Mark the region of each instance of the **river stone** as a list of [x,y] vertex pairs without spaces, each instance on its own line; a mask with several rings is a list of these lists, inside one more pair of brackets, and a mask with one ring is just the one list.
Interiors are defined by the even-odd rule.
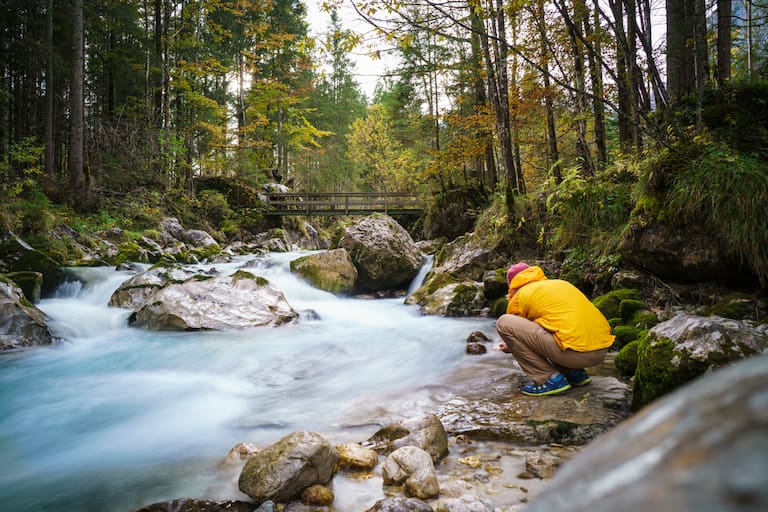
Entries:
[[435,512],[494,512],[494,507],[491,501],[485,497],[485,499],[469,494],[465,494],[459,497],[443,499],[438,503]]
[[155,266],[130,278],[121,284],[113,293],[109,301],[109,306],[130,309],[136,309],[145,304],[150,297],[158,290],[170,283],[181,283],[200,273],[178,265],[170,266]]
[[205,247],[205,248],[218,245],[211,235],[204,231],[192,229],[188,230],[182,227],[177,218],[165,218],[160,223],[159,227],[161,231],[161,235],[167,246],[171,245],[172,239],[182,242],[194,248]]
[[640,342],[637,352],[637,366],[633,383],[633,408],[638,409],[665,394],[708,371],[764,351],[768,346],[768,325],[757,328],[746,322],[714,316],[702,317],[681,313],[671,319],[661,323],[652,328],[645,339]]
[[332,504],[334,500],[334,493],[326,486],[315,484],[305,489],[301,494],[301,502],[306,505],[315,506],[328,506]]
[[44,313],[24,298],[22,290],[8,279],[0,274],[0,350],[6,350],[35,345],[49,345],[54,341],[47,325],[47,318]]
[[431,413],[420,416],[412,417],[397,423],[385,426],[368,439],[365,444],[373,449],[387,453],[405,446],[415,446],[427,452],[435,464],[448,454],[448,439],[445,428],[437,415]]
[[426,502],[420,499],[413,498],[393,497],[387,497],[378,501],[370,508],[365,512],[433,512],[432,507]]
[[423,255],[407,231],[389,216],[381,214],[373,214],[344,229],[336,247],[347,249],[358,272],[358,285],[365,291],[376,291],[401,288],[406,288],[418,273],[424,261]]
[[460,283],[450,283],[440,287],[433,291],[428,287],[423,286],[418,289],[405,301],[409,304],[418,304],[420,313],[427,315],[438,315],[452,317],[481,316],[484,309],[490,306],[483,293],[483,285],[479,282],[466,280]]
[[290,262],[290,270],[306,279],[314,287],[336,294],[346,294],[351,292],[354,288],[358,273],[346,249],[336,249],[300,257]]
[[23,271],[19,272],[13,272],[6,274],[6,277],[15,283],[22,291],[27,300],[33,303],[37,303],[40,301],[42,288],[43,276],[40,272],[28,271]]
[[369,471],[374,469],[378,462],[378,454],[375,450],[361,446],[361,444],[349,443],[336,446],[337,451],[339,455],[338,468],[343,469],[347,469]]
[[382,467],[383,485],[395,485],[404,484],[404,489],[407,496],[422,499],[435,498],[439,493],[439,487],[432,457],[425,451],[414,446],[404,446],[389,454]]
[[129,320],[129,324],[155,330],[183,330],[247,328],[261,326],[277,326],[294,321],[299,315],[289,304],[280,290],[265,279],[242,270],[238,271],[229,276],[221,276],[199,280],[194,278],[181,283],[172,283],[155,292],[150,303],[145,304],[132,314]]
[[678,510],[730,512],[761,511],[768,510],[768,377],[768,355],[759,355],[704,375],[651,405],[612,431],[596,440],[560,468],[548,485],[526,508],[526,512],[550,512],[554,510],[567,510],[571,512],[612,512],[617,511]]
[[316,433],[303,431],[290,434],[255,455],[247,461],[239,477],[239,489],[258,503],[270,500],[280,503],[286,503],[298,498],[305,489],[316,484],[326,485],[330,482],[338,457],[336,450],[329,442]]
[[225,501],[214,501],[198,499],[177,499],[175,500],[155,503],[141,508],[134,512],[238,512],[252,512],[255,508],[254,504],[242,501],[231,500]]

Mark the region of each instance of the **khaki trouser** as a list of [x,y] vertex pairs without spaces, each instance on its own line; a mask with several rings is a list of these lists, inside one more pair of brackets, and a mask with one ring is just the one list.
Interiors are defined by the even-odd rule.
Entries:
[[559,347],[551,333],[536,323],[520,316],[508,314],[504,314],[496,322],[497,331],[506,344],[509,352],[515,357],[523,370],[537,385],[542,384],[552,375],[558,372],[565,374],[574,369],[581,369],[599,364],[604,360],[608,348],[587,352],[579,352],[569,349],[564,350]]

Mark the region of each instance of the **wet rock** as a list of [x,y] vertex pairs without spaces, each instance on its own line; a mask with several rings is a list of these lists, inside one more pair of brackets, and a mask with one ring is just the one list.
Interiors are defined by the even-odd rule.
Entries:
[[198,499],[177,499],[175,500],[155,503],[136,510],[136,512],[251,512],[255,510],[255,505],[247,502],[231,500],[225,501],[214,501]]
[[109,301],[109,306],[130,309],[136,309],[144,305],[155,292],[171,283],[181,283],[197,275],[204,276],[196,271],[177,265],[165,266],[161,265],[153,267],[130,278],[121,284],[113,293]]
[[365,512],[433,512],[431,506],[426,502],[420,499],[413,498],[393,497],[388,497],[378,501],[370,508]]
[[344,229],[335,248],[343,248],[347,250],[358,272],[358,286],[364,291],[376,291],[389,289],[406,288],[418,273],[424,261],[423,255],[407,231],[388,215],[373,214]]
[[40,272],[43,276],[42,289],[43,293],[51,291],[58,285],[61,279],[60,267],[62,263],[55,260],[49,255],[32,247],[14,233],[8,230],[0,229],[0,274],[7,273],[27,271]]
[[261,326],[277,326],[294,321],[298,315],[288,303],[280,290],[265,279],[240,270],[229,276],[222,276],[199,280],[192,279],[179,283],[170,284],[156,291],[152,296],[150,302],[143,305],[129,318],[129,324],[153,330],[185,330],[247,328]]
[[175,240],[181,242],[193,248],[219,246],[213,237],[203,230],[187,229],[183,228],[177,218],[165,218],[160,223],[159,227],[161,231],[161,235],[166,244],[169,245]]
[[382,466],[382,474],[384,485],[395,485],[404,484],[404,489],[407,496],[423,499],[429,499],[437,496],[439,492],[438,482],[431,456],[425,451],[414,446],[403,446],[390,454]]
[[347,469],[369,471],[374,469],[378,462],[378,454],[375,450],[353,443],[349,443],[336,446],[339,456],[338,469]]
[[0,274],[0,350],[8,350],[23,347],[38,345],[50,345],[54,339],[48,327],[46,315],[26,299],[21,289],[14,283]]
[[549,512],[555,510],[567,510],[571,512],[601,512],[653,510],[716,510],[720,512],[768,511],[768,411],[768,355],[759,355],[719,369],[699,378],[649,406],[615,429],[596,440],[560,468],[548,485],[526,508],[526,512]]
[[507,296],[509,286],[506,280],[506,269],[496,269],[498,270],[487,271],[484,275],[482,280],[483,284],[483,294],[486,299],[490,301]]
[[453,317],[482,316],[483,311],[491,306],[484,297],[482,283],[467,280],[462,282],[452,282],[434,289],[422,286],[418,289],[405,301],[409,304],[418,304],[420,312],[425,315],[439,315]]
[[467,343],[480,342],[486,342],[490,341],[487,335],[481,331],[473,331],[467,338]]
[[768,326],[754,327],[745,322],[713,316],[701,317],[682,313],[653,327],[637,347],[637,365],[633,387],[632,408],[638,409],[704,373],[719,367],[762,352],[768,348]]
[[542,479],[549,479],[554,475],[556,471],[563,462],[564,460],[548,451],[538,451],[536,452],[531,452],[526,455],[525,466],[527,472],[535,477]]
[[429,453],[435,463],[448,454],[448,438],[444,427],[437,415],[431,413],[421,416],[413,417],[394,424],[387,425],[374,434],[364,445],[379,451],[389,453],[401,447],[408,446],[415,446]]
[[252,457],[260,451],[259,447],[250,443],[237,443],[229,452],[224,460],[224,463],[231,464],[241,464]]
[[475,342],[466,344],[466,353],[469,354],[475,355],[486,354],[487,350],[486,346],[481,343]]
[[544,398],[538,397],[527,397],[519,392],[528,379],[510,355],[492,351],[487,357],[474,359],[483,367],[473,369],[472,379],[462,378],[456,390],[438,404],[435,411],[449,435],[463,435],[473,438],[493,439],[528,444],[557,443],[577,445],[583,445],[618,424],[629,415],[628,404],[630,393],[629,386],[612,376],[598,376],[590,368],[593,378],[591,385],[573,389],[563,394]]
[[327,487],[322,485],[316,484],[304,490],[301,494],[301,502],[306,505],[315,506],[327,506],[332,504],[334,500],[334,493]]
[[484,499],[470,494],[466,494],[456,498],[451,498],[440,500],[434,512],[494,512],[493,502],[486,498]]
[[270,500],[280,503],[286,503],[299,497],[304,490],[315,484],[327,485],[330,481],[339,456],[333,446],[318,434],[306,431],[289,434],[274,444],[264,449],[247,461],[239,477],[239,489],[258,503]]
[[40,272],[28,271],[22,271],[20,272],[13,272],[6,274],[6,277],[15,283],[22,291],[26,299],[33,304],[40,302],[42,288],[43,276]]
[[358,273],[346,249],[335,249],[332,250],[300,257],[290,262],[291,271],[303,277],[314,287],[336,294],[348,294],[354,289]]

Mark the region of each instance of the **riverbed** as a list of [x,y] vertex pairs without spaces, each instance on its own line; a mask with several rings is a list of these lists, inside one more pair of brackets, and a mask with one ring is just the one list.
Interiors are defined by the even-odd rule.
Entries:
[[[133,274],[105,267],[69,269],[72,279],[38,305],[51,319],[51,329],[62,341],[54,346],[18,351],[0,355],[0,492],[3,509],[18,511],[129,511],[150,503],[183,497],[196,497],[218,500],[243,498],[232,481],[223,480],[222,460],[233,446],[242,441],[264,446],[295,430],[313,430],[335,443],[364,441],[384,423],[418,412],[435,396],[425,397],[465,360],[465,338],[474,330],[493,332],[493,321],[479,318],[457,319],[420,315],[416,306],[405,305],[402,297],[385,299],[338,297],[311,287],[289,272],[289,261],[305,253],[293,252],[241,257],[227,264],[199,265],[199,269],[230,273],[243,266],[277,284],[301,318],[294,325],[233,331],[157,332],[127,327],[130,311],[106,306],[113,291]],[[360,496],[343,496],[337,497],[336,510],[358,510]]]

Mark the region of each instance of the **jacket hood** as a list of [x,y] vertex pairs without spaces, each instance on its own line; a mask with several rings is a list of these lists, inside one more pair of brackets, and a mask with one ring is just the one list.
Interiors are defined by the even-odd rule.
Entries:
[[517,289],[532,282],[546,280],[547,278],[545,275],[543,270],[538,266],[532,266],[521,271],[515,275],[510,284],[509,289]]

